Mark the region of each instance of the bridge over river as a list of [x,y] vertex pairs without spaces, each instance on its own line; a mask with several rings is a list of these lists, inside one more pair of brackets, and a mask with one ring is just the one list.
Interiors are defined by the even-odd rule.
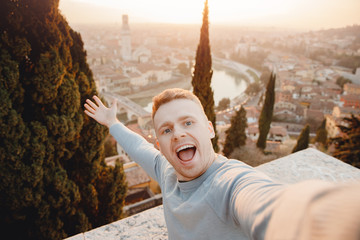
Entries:
[[107,92],[102,92],[101,95],[105,100],[108,104],[110,106],[115,98],[117,101],[117,113],[120,114],[126,113],[129,120],[135,119],[139,117],[149,117],[151,114],[142,107],[128,98],[120,95],[118,94]]

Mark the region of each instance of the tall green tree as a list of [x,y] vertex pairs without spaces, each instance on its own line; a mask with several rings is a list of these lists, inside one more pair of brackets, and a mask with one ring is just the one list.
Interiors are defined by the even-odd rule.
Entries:
[[225,141],[223,152],[225,156],[230,157],[230,155],[234,150],[234,149],[242,146],[246,144],[246,138],[247,140],[246,131],[247,125],[246,110],[245,110],[242,105],[241,107],[231,119],[231,125],[229,129],[227,129],[225,133],[227,134]]
[[310,126],[307,124],[303,129],[299,136],[297,140],[297,142],[292,151],[292,153],[294,153],[301,150],[308,148],[309,142],[310,130]]
[[321,143],[324,147],[327,143],[327,136],[326,123],[326,119],[324,119],[321,124],[316,131],[315,142]]
[[347,117],[343,119],[344,124],[338,126],[342,133],[339,137],[330,139],[335,143],[335,150],[332,155],[337,158],[355,167],[360,168],[360,116],[351,115],[351,117]]
[[[204,6],[203,17],[203,21],[201,29],[200,37],[200,41],[197,48],[196,57],[196,61],[192,78],[193,93],[198,97],[202,104],[204,108],[205,113],[210,121],[212,122],[216,134],[217,132],[216,129],[216,117],[214,109],[214,104],[213,91],[211,87],[211,81],[213,72],[212,67],[212,62],[209,37],[208,5],[208,1],[206,0]],[[212,140],[213,146],[216,153],[219,149],[218,144],[218,137],[217,133],[213,139]]]
[[269,132],[272,120],[274,104],[275,100],[275,88],[276,74],[272,73],[268,82],[266,90],[264,103],[262,109],[259,119],[258,123],[259,127],[259,136],[257,142],[257,147],[263,150],[266,148],[266,144],[267,136]]
[[93,76],[86,62],[86,56],[80,34],[73,31],[58,10],[58,0],[16,0],[8,1],[2,0],[0,11],[0,188],[0,228],[3,235],[16,239],[60,239],[102,225],[120,218],[126,190],[123,169],[119,164],[115,168],[106,166],[104,162],[104,139],[107,134],[107,130],[87,117],[83,112],[83,105],[86,99],[92,97],[96,92]]

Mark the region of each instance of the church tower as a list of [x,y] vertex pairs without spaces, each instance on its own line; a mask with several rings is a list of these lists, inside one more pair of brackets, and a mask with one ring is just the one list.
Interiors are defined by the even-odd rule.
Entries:
[[129,26],[128,21],[128,15],[123,15],[122,18],[121,40],[121,55],[123,60],[126,61],[130,61],[131,59],[131,35]]

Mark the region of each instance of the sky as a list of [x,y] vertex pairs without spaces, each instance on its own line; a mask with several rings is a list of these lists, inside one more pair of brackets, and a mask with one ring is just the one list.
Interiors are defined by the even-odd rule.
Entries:
[[[309,30],[314,30],[343,27],[355,24],[360,24],[360,0],[209,0],[209,20],[210,24],[218,24],[235,25],[247,27],[272,27],[287,28]],[[188,24],[202,24],[202,13],[204,5],[204,0],[91,0],[60,0],[59,8],[70,24],[84,24],[121,23],[121,16],[126,13],[129,17],[129,23],[165,23]]]

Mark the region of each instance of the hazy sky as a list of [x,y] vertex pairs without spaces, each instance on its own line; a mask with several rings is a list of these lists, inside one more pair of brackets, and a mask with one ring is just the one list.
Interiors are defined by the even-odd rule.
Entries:
[[[360,24],[360,0],[209,0],[209,18],[210,24],[231,24],[243,26],[278,27],[310,29],[321,29],[341,27],[356,24]],[[204,0],[95,0],[60,0],[60,9],[62,13],[67,19],[70,24],[89,23],[121,23],[121,15],[128,14],[130,23],[143,22],[184,23],[202,24],[202,12],[204,4]]]

